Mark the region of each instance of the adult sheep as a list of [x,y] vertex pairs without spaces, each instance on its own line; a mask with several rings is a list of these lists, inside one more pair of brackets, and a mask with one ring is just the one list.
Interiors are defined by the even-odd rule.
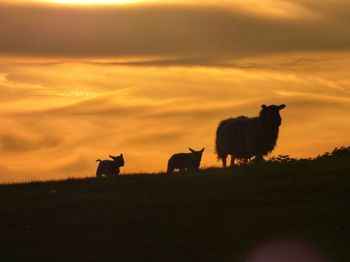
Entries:
[[244,160],[248,160],[255,156],[257,161],[263,160],[263,157],[273,151],[277,142],[281,121],[280,110],[284,109],[287,105],[269,105],[271,106],[262,105],[262,108],[258,117],[250,118],[242,116],[225,120],[220,123],[217,129],[216,136],[216,151],[219,161],[221,159],[225,168],[228,155],[231,155],[231,166],[234,166],[236,159]]

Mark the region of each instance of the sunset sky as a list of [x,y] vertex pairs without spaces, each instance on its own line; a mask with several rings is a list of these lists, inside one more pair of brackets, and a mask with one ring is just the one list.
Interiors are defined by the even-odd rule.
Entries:
[[262,104],[288,104],[282,114],[283,122],[277,147],[273,155],[284,154],[296,157],[312,157],[338,146],[350,144],[350,0],[196,0],[128,1],[0,0],[0,182],[94,176],[97,159],[124,153],[126,164],[121,173],[165,171],[167,160],[172,153],[185,152],[189,146],[198,149],[206,146],[202,166],[219,166],[214,151],[215,130],[220,120],[239,115],[256,116]]

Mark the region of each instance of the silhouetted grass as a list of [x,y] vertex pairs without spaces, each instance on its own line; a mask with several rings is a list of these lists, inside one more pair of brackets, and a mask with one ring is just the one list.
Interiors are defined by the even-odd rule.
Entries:
[[163,174],[150,176],[145,175],[125,176],[107,179],[88,179],[0,186],[0,238],[1,243],[0,261],[182,261],[236,261],[252,247],[267,239],[287,236],[307,240],[315,244],[334,261],[348,261],[350,257],[350,155],[350,148],[343,148],[314,159],[297,160],[282,156],[262,164],[252,164],[238,167],[232,170],[210,169],[191,174],[167,176]]

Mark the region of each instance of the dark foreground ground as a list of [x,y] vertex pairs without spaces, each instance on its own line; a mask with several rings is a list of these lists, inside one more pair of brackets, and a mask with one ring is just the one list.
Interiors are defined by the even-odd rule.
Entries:
[[196,174],[182,175],[126,176],[109,179],[88,179],[0,186],[0,261],[240,261],[239,257],[247,253],[249,249],[264,241],[275,238],[292,237],[306,240],[314,244],[333,261],[350,261],[350,159],[342,157],[310,161],[301,161],[253,165],[232,170],[206,170]]

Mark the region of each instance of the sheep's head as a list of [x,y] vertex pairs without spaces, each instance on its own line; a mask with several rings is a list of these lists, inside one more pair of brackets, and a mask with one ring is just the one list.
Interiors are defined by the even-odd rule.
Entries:
[[110,155],[110,158],[113,159],[113,160],[117,166],[121,167],[124,166],[125,163],[124,160],[123,154],[119,155],[121,156],[114,156]]
[[278,106],[276,105],[269,105],[271,106],[262,105],[262,109],[260,112],[260,117],[263,121],[265,123],[275,126],[280,126],[281,124],[281,120],[280,111],[286,107],[287,106],[283,104]]
[[205,149],[204,147],[202,150],[198,151],[196,151],[191,148],[188,149],[191,151],[193,159],[197,162],[200,163],[202,156],[203,153]]

